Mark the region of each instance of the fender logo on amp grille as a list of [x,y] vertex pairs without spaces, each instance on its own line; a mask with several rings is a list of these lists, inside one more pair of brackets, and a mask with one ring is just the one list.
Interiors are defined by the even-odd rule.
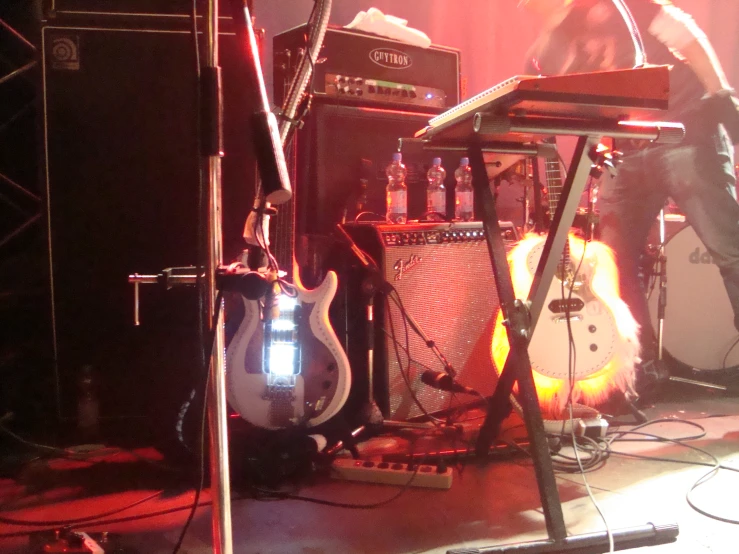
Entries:
[[422,258],[416,254],[412,254],[407,261],[401,260],[396,261],[393,268],[396,272],[394,280],[398,281],[402,279],[404,274],[412,269],[422,261]]
[[375,63],[383,67],[394,69],[404,69],[408,68],[412,65],[413,61],[409,55],[399,50],[384,48],[379,48],[371,50],[368,57]]

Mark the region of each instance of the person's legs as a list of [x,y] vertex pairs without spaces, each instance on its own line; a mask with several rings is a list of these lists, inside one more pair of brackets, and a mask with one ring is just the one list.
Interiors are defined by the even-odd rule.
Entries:
[[705,140],[694,145],[674,149],[665,156],[666,166],[670,172],[669,192],[683,212],[719,268],[735,315],[734,324],[739,331],[739,205],[736,200],[733,148],[722,128],[716,127],[714,134],[707,134]]
[[666,200],[665,172],[661,166],[661,156],[659,150],[646,150],[625,156],[615,177],[604,179],[600,195],[600,210],[601,240],[613,249],[619,271],[620,291],[621,298],[626,302],[640,327],[641,356],[648,359],[656,357],[656,344],[647,301],[640,277],[640,267],[650,229],[654,225],[656,216]]

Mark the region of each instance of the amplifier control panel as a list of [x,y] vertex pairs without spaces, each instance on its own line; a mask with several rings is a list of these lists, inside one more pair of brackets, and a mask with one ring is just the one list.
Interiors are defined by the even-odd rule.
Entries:
[[[486,240],[484,230],[481,222],[471,222],[467,223],[460,222],[445,225],[433,224],[383,225],[378,226],[378,230],[382,239],[382,243],[387,247],[393,247],[413,245],[433,245],[449,243],[472,243]],[[506,243],[515,243],[518,239],[518,233],[514,223],[507,221],[499,221],[503,238]]]
[[444,108],[448,106],[446,94],[442,89],[362,77],[327,73],[325,77],[325,95],[331,97],[338,97],[347,99],[366,100],[381,102],[388,102],[433,108]]

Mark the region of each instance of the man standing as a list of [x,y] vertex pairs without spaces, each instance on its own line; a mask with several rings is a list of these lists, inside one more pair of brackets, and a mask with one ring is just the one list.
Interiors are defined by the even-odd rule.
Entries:
[[733,146],[726,127],[734,133],[737,101],[716,55],[705,34],[691,17],[667,0],[521,0],[520,4],[544,19],[544,30],[529,52],[527,72],[549,75],[629,68],[645,63],[671,65],[669,110],[655,115],[661,120],[682,122],[687,130],[685,140],[679,145],[617,145],[624,154],[616,176],[603,183],[600,192],[601,239],[614,250],[620,273],[621,294],[641,327],[642,364],[637,373],[637,389],[644,393],[645,386],[667,375],[657,362],[657,348],[646,298],[639,279],[639,260],[656,217],[669,196],[677,204],[719,267],[735,316],[734,325],[739,330],[739,205],[736,200]]

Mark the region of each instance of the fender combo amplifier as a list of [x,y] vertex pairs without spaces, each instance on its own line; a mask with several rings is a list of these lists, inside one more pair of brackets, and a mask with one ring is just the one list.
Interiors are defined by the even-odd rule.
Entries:
[[[424,415],[415,398],[428,413],[439,412],[469,401],[471,397],[433,389],[421,381],[421,374],[427,370],[443,371],[444,367],[437,356],[402,317],[403,309],[456,370],[458,382],[485,395],[492,394],[497,376],[491,354],[492,333],[499,303],[482,222],[457,222],[452,223],[415,223],[403,225],[347,224],[346,230],[359,247],[371,255],[380,268],[381,277],[393,286],[398,295],[377,295],[374,302],[374,397],[384,416],[394,420],[405,420]],[[367,378],[361,379],[367,367],[366,341],[349,340],[349,353],[357,388],[363,380],[365,395]],[[512,247],[517,240],[516,228],[511,222],[501,222],[507,247]],[[353,329],[362,328],[357,324],[364,312],[359,293],[351,295],[358,304],[354,306]]]

